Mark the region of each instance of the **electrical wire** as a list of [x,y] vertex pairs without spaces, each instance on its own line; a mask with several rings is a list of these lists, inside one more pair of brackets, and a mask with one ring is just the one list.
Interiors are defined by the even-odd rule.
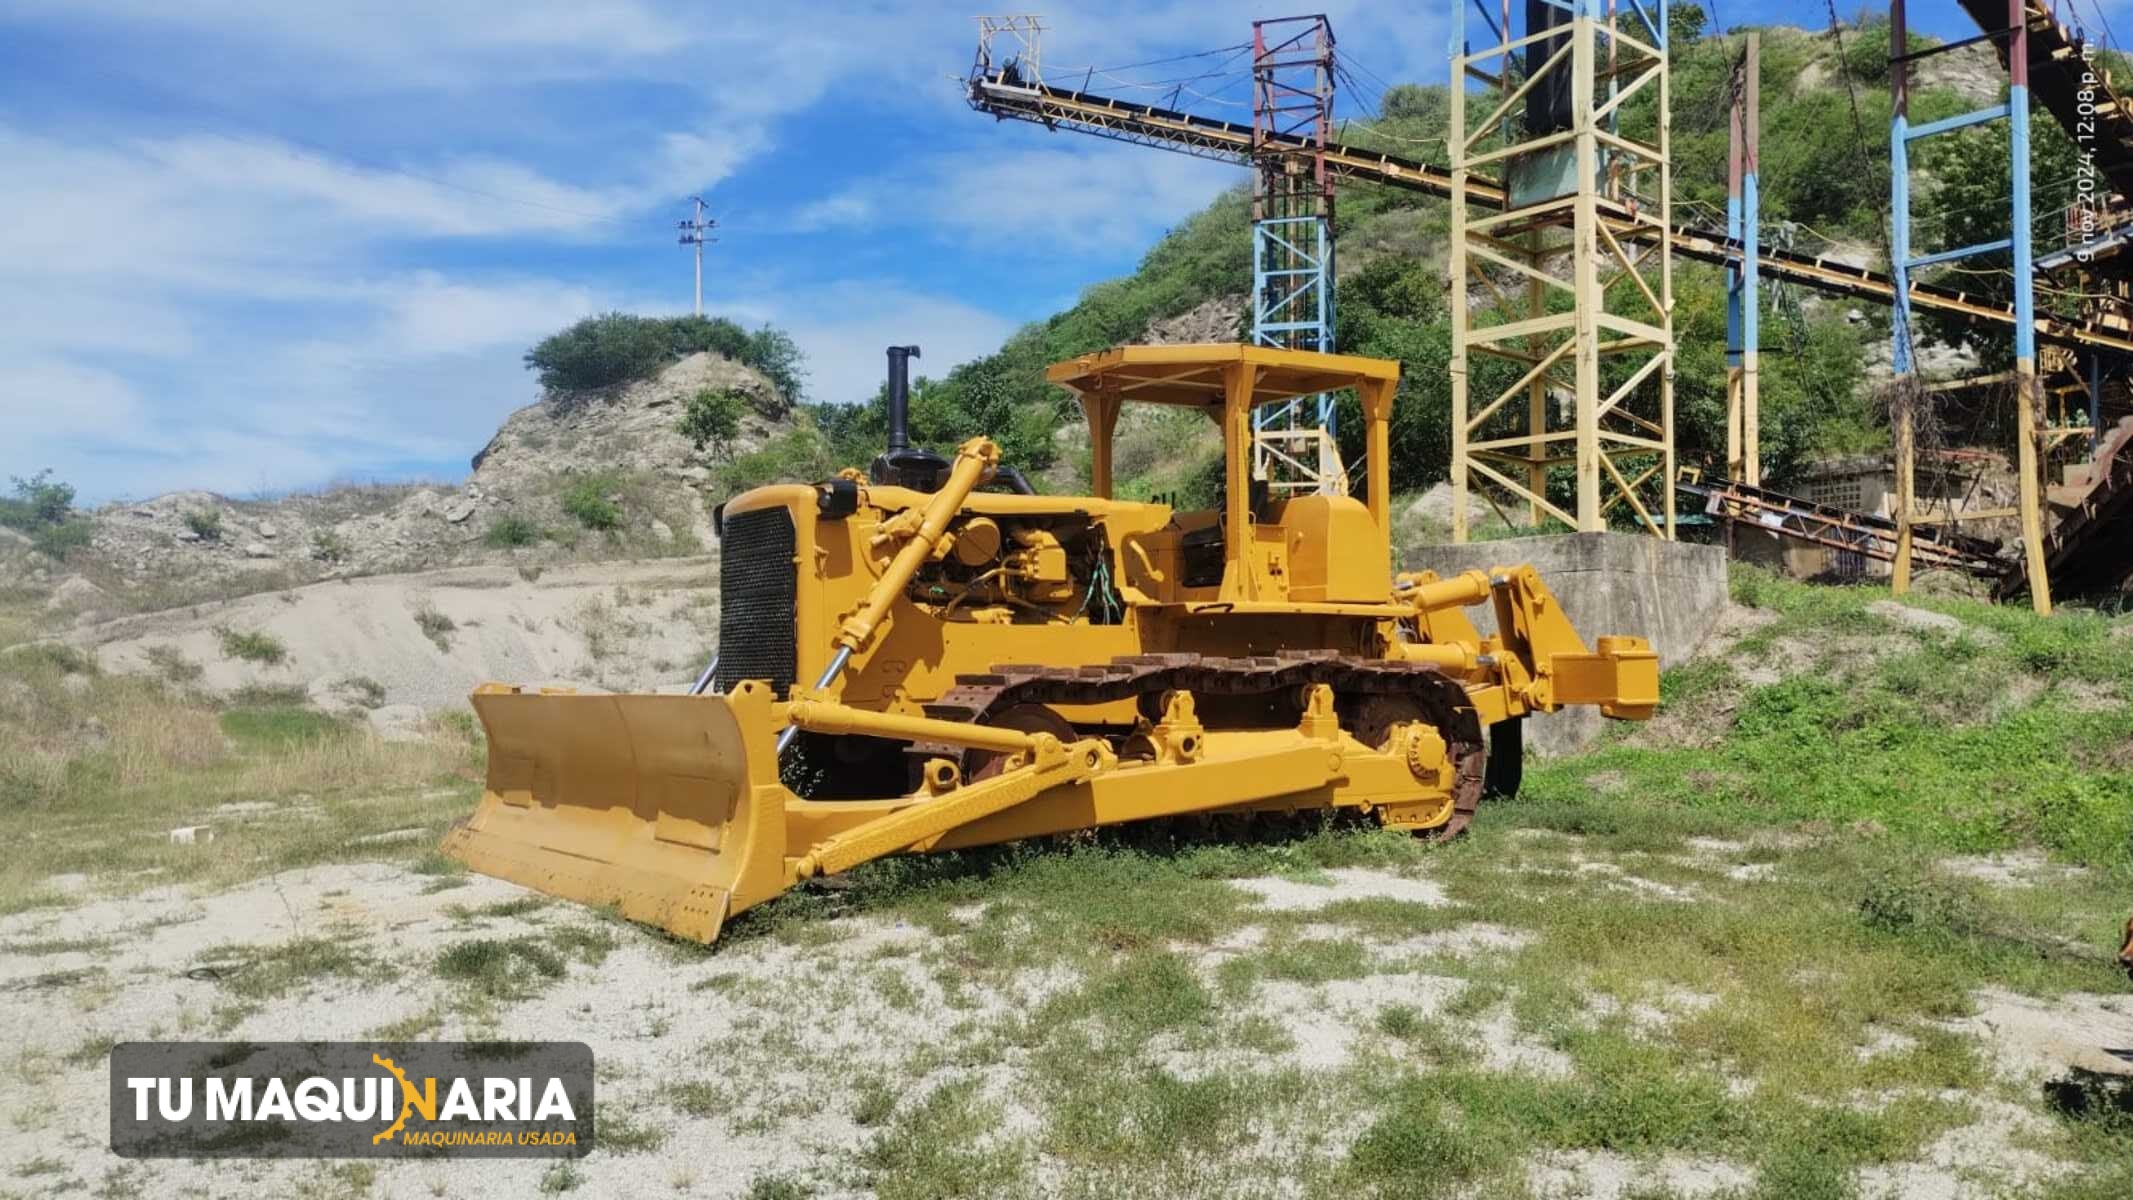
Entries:
[[[1849,104],[1854,136],[1854,148],[1864,175],[1869,178],[1874,174],[1855,84],[1851,74],[1842,36],[1842,23],[1835,8],[1834,0],[1825,0],[1830,22],[1829,31],[1836,53],[1838,73],[1844,84]],[[1915,363],[1917,359],[1916,333],[1912,323],[1907,320],[1900,323],[1905,337],[1907,358]],[[1882,229],[1883,253],[1894,271],[1897,264],[1891,231],[1885,225]],[[1907,307],[1907,296],[1896,296],[1895,301],[1899,307]],[[1890,168],[1880,172],[1886,177]]]

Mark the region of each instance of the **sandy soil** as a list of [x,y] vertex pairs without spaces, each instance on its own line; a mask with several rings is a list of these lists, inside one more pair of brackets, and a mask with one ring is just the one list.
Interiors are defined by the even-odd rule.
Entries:
[[[107,670],[153,672],[150,649],[167,646],[202,669],[200,685],[220,693],[249,685],[313,687],[323,695],[338,680],[367,679],[383,686],[381,703],[435,709],[461,705],[472,687],[490,680],[525,684],[570,683],[632,690],[686,686],[702,667],[698,659],[716,639],[716,561],[709,557],[556,566],[527,581],[508,564],[322,582],[291,590],[111,621],[74,632],[69,640],[94,650]],[[280,665],[250,662],[224,654],[220,629],[267,633],[287,649]],[[433,638],[416,619],[425,610],[440,614],[452,624]]]
[[[57,1161],[39,1185],[118,1183],[118,1194],[285,1194],[327,1178],[331,1163],[122,1164],[105,1150],[105,1040],[184,1037],[363,1039],[409,1017],[435,1017],[434,1038],[560,1033],[590,1042],[599,1060],[601,1108],[665,1133],[657,1149],[635,1155],[601,1151],[579,1164],[581,1196],[737,1196],[763,1171],[807,1172],[811,1179],[853,1178],[845,1168],[873,1134],[854,1117],[852,1080],[876,1072],[908,1097],[963,1078],[1004,1109],[1009,1133],[1033,1131],[1041,1118],[1021,1085],[1019,1049],[980,1067],[956,1065],[967,1034],[1029,1012],[1078,981],[1058,968],[1025,972],[998,986],[951,978],[929,954],[945,943],[925,929],[881,919],[825,919],[800,945],[763,937],[733,941],[712,954],[677,948],[559,902],[507,917],[477,915],[482,906],[531,895],[516,886],[473,876],[440,880],[391,865],[354,863],[286,872],[214,895],[167,888],[0,918],[0,1026],[25,1031],[14,1066],[0,1130],[0,1162]],[[1522,931],[1476,922],[1420,938],[1372,942],[1379,974],[1319,983],[1261,980],[1247,1003],[1293,1039],[1278,1063],[1243,1047],[1189,1048],[1162,1034],[1140,1052],[1186,1078],[1228,1066],[1335,1069],[1372,1049],[1375,1013],[1397,1003],[1428,1019],[1459,995],[1465,981],[1415,970],[1418,954],[1501,955],[1526,943]],[[2065,1067],[2098,1044],[2133,1045],[2133,996],[2068,996],[2056,1005],[1989,991],[1955,1028],[1978,1037],[2011,1080]],[[463,939],[549,935],[572,926],[607,928],[616,944],[598,968],[574,965],[566,978],[532,997],[482,1012],[427,969],[441,950]],[[1860,1180],[1866,1196],[1964,1197],[1981,1168],[2038,1177],[2055,1169],[2022,1144],[2035,1114],[1976,1097],[1977,1122],[1937,1142],[1920,1161],[1878,1167]],[[1749,1168],[1723,1160],[1671,1157],[1656,1162],[1595,1153],[1545,1153],[1528,1163],[1528,1182],[1538,1196],[1611,1198],[1662,1185],[1685,1197],[1719,1195],[1749,1182]],[[390,968],[362,981],[331,977],[307,981],[218,1027],[231,997],[226,974],[253,949],[304,936],[342,938]],[[505,1160],[474,1164],[380,1164],[372,1196],[520,1196],[535,1193],[548,1163]],[[1430,880],[1359,870],[1308,883],[1269,877],[1235,883],[1271,915],[1353,897],[1442,898]],[[1572,1064],[1498,1007],[1473,1022],[1486,1068],[1562,1078]],[[1270,944],[1269,928],[1253,923],[1191,957],[1211,983],[1225,960]],[[1658,1027],[1710,998],[1670,993],[1630,1018]],[[693,1115],[674,1090],[691,1082],[725,1089],[723,1110]],[[937,1066],[913,1078],[912,1054],[931,1049]]]

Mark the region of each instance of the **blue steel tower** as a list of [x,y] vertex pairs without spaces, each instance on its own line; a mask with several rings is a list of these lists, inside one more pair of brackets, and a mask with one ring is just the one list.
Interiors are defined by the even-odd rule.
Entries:
[[[1253,344],[1325,352],[1333,350],[1334,300],[1333,184],[1324,158],[1331,131],[1335,82],[1334,37],[1327,17],[1314,15],[1256,21],[1253,32]],[[1333,444],[1333,398],[1321,394],[1267,407],[1254,413],[1254,474],[1276,492],[1345,492],[1345,476]]]

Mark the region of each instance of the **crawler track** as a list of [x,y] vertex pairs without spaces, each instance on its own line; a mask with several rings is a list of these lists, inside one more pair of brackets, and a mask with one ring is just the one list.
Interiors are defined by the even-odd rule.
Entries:
[[[1463,688],[1432,665],[1347,656],[1306,650],[1270,656],[1228,658],[1185,653],[1129,656],[1092,666],[1001,665],[986,673],[960,676],[952,689],[925,707],[928,717],[987,724],[1016,705],[1078,705],[1137,700],[1143,713],[1158,713],[1164,692],[1187,689],[1197,697],[1275,695],[1318,683],[1332,686],[1344,729],[1366,733],[1385,720],[1385,700],[1411,702],[1445,741],[1456,770],[1453,816],[1435,835],[1448,838],[1470,824],[1482,793],[1485,756],[1478,717],[1467,703]],[[962,751],[950,746],[920,743],[910,748],[914,756],[957,758]]]

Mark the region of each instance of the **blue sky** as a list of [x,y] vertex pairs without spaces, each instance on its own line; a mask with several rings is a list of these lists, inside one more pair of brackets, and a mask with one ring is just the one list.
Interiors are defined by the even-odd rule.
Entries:
[[[964,107],[956,81],[970,63],[976,30],[967,5],[524,0],[501,5],[437,0],[0,0],[0,295],[0,474],[51,467],[96,501],[197,486],[245,496],[342,479],[457,478],[506,412],[537,398],[519,357],[536,338],[594,311],[686,312],[691,271],[673,230],[689,193],[703,192],[722,226],[706,257],[706,311],[788,328],[808,354],[814,398],[853,400],[873,390],[883,344],[917,341],[931,373],[994,348],[1018,324],[1063,308],[1087,284],[1128,271],[1163,231],[1242,177],[1237,168],[979,117]],[[1047,73],[1156,59],[1244,42],[1253,17],[1282,14],[1249,3],[1045,3]],[[1380,79],[1442,80],[1447,6],[1432,4],[1325,3],[1344,54]],[[1818,9],[1720,1],[1721,21],[1820,20]],[[1913,19],[1933,32],[1968,32],[1952,0],[1935,0]],[[1248,119],[1239,86],[1186,102],[1211,114]],[[1178,64],[1096,78],[1095,90],[1177,76]]]

